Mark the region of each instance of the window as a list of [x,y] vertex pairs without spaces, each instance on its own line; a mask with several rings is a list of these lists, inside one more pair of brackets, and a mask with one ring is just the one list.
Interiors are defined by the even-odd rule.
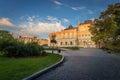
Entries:
[[70,45],[72,45],[73,44],[71,40]]
[[67,45],[67,42],[65,42],[65,45]]
[[62,45],[62,41],[60,44]]
[[84,34],[82,34],[82,37],[84,37]]

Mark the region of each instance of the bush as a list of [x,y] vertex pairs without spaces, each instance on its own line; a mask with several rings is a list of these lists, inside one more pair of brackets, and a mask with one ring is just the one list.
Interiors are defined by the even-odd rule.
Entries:
[[4,56],[13,57],[22,57],[33,56],[37,56],[41,54],[43,50],[43,47],[42,47],[36,43],[26,43],[26,44],[22,42],[20,42],[16,40],[6,40],[8,39],[1,41],[0,44],[0,50],[3,52],[5,52]]
[[4,51],[0,51],[0,56],[4,56],[5,54],[5,52]]
[[21,42],[13,38],[11,34],[7,31],[0,30],[0,55],[11,57],[20,57],[35,56],[40,55],[43,51],[43,47],[42,47],[36,43],[26,43],[26,44],[23,42]]

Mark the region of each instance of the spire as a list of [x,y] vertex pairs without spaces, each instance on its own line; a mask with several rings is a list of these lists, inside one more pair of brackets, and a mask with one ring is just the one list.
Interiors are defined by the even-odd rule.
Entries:
[[72,29],[73,27],[70,23],[70,27],[69,25],[68,29]]
[[78,25],[80,25],[80,20],[78,20]]

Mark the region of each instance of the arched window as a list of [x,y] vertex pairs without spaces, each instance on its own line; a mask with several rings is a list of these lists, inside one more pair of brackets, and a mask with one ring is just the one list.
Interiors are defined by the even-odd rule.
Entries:
[[70,45],[72,45],[73,44],[71,40]]
[[65,42],[65,45],[67,45],[67,42]]
[[60,44],[62,45],[62,41]]

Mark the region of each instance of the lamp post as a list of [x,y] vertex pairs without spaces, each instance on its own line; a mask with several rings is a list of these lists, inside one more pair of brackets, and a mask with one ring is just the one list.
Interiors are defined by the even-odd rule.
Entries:
[[56,42],[56,38],[55,40],[56,36],[54,33],[52,36],[51,43],[53,44],[52,49],[52,53],[54,53],[54,45]]
[[87,42],[83,41],[84,45],[84,49],[86,47],[86,43]]
[[77,29],[76,40],[76,46],[78,47],[79,42],[78,39],[78,27]]

